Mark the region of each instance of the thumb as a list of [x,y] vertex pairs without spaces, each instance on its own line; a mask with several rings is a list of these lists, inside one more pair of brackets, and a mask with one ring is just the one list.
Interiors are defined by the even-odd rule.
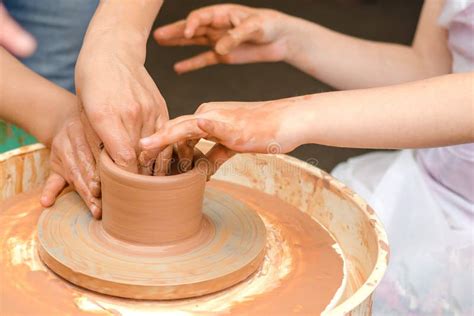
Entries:
[[22,57],[26,57],[31,55],[35,51],[36,47],[36,42],[32,35],[24,30],[9,14],[3,4],[0,4],[0,46],[4,46],[8,50],[15,55]]
[[261,29],[260,21],[257,16],[251,16],[241,22],[241,24],[230,30],[216,43],[215,48],[216,52],[221,55],[225,55],[229,53],[243,42],[255,39]]
[[104,144],[105,149],[115,163],[116,164],[123,169],[134,173],[138,173],[138,167],[136,151],[124,126],[120,119],[116,117],[110,117],[106,123],[102,121],[91,122],[91,124],[94,128],[95,131]]
[[54,172],[52,172],[48,178],[43,188],[41,195],[40,202],[43,207],[49,207],[54,204],[56,198],[61,192],[67,184],[66,180],[60,175]]

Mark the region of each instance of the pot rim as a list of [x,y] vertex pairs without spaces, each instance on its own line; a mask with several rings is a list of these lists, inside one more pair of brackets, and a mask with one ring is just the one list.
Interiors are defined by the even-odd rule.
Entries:
[[[208,160],[204,154],[195,147],[194,152],[193,161],[198,162],[190,171],[176,175],[162,176],[156,176],[137,174],[123,169],[114,163],[108,153],[104,149],[100,154],[100,160],[99,167],[100,173],[105,172],[107,176],[124,184],[139,186],[154,187],[161,187],[169,185],[173,185],[180,183],[192,185],[201,180],[201,177],[207,177]],[[200,166],[204,161],[206,169],[204,169]]]

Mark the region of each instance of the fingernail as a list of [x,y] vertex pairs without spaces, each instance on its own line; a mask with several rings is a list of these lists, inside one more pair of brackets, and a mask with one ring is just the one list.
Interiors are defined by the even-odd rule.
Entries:
[[94,218],[98,219],[99,213],[99,211],[97,207],[98,206],[92,205],[90,208],[91,213]]
[[137,156],[135,150],[126,148],[128,149],[124,149],[121,151],[117,151],[115,156],[114,159],[115,164],[123,169],[127,171],[134,172],[136,173],[138,171],[137,160]]
[[189,39],[190,38],[193,36],[192,31],[190,28],[186,28],[184,32],[185,37]]
[[160,28],[158,28],[153,32],[155,33],[153,33],[155,37],[158,37],[162,35],[162,32]]
[[158,37],[166,39],[168,37],[169,37],[166,31],[167,30],[161,29],[157,29],[156,34]]
[[174,66],[174,70],[177,74],[181,74],[182,72],[181,65],[179,64],[175,64]]
[[140,146],[143,148],[149,146],[151,143],[151,139],[149,138],[144,138],[140,140]]
[[92,179],[94,182],[100,183],[100,178],[96,170],[96,173],[95,171]]
[[197,118],[197,123],[198,127],[203,128],[207,127],[208,125],[208,120],[206,119],[201,118]]
[[40,204],[44,207],[49,207],[50,205],[48,197],[45,195],[44,195],[40,197]]
[[225,55],[229,53],[229,51],[225,46],[221,44],[220,46],[219,42],[215,47],[215,51],[220,55]]
[[144,151],[139,154],[139,161],[140,165],[146,167],[148,163],[149,157],[148,159],[148,155],[146,151]]
[[17,44],[21,50],[24,55],[24,56],[28,56],[32,54],[35,50],[36,48],[36,40],[28,33],[23,33],[22,35],[17,38]]
[[94,218],[99,219],[101,218],[101,206],[97,205],[102,203],[100,201],[100,200],[92,198],[90,201],[90,210]]
[[91,193],[94,197],[100,197],[101,193],[101,188],[99,183],[95,181],[92,181],[89,185],[89,189]]

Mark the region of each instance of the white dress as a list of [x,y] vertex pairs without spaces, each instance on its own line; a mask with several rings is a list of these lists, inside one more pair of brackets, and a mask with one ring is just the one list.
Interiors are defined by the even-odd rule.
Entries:
[[[375,152],[353,158],[339,165],[333,170],[332,174],[364,197],[375,210],[383,223],[387,232],[391,250],[390,262],[386,275],[377,289],[373,309],[374,315],[474,315],[474,144],[419,150],[404,150],[392,152]],[[439,22],[448,28],[453,59],[453,72],[474,71],[474,24],[474,0],[447,0]],[[453,21],[463,17],[466,26],[460,34]],[[461,42],[463,54],[455,50],[455,44],[459,46]]]

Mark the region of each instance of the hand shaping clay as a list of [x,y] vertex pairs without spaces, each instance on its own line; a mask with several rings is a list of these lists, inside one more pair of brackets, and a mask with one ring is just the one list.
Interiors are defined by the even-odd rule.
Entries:
[[259,267],[265,255],[266,232],[264,224],[258,215],[244,204],[224,193],[208,190],[203,205],[204,189],[208,170],[200,170],[198,161],[204,157],[198,152],[195,156],[193,169],[184,174],[156,177],[135,174],[119,169],[104,151],[101,155],[100,171],[102,180],[103,220],[98,222],[92,218],[85,205],[75,192],[68,193],[56,201],[55,205],[42,214],[38,223],[39,254],[45,264],[63,278],[75,284],[104,294],[137,299],[173,299],[199,296],[224,289],[245,279]]

